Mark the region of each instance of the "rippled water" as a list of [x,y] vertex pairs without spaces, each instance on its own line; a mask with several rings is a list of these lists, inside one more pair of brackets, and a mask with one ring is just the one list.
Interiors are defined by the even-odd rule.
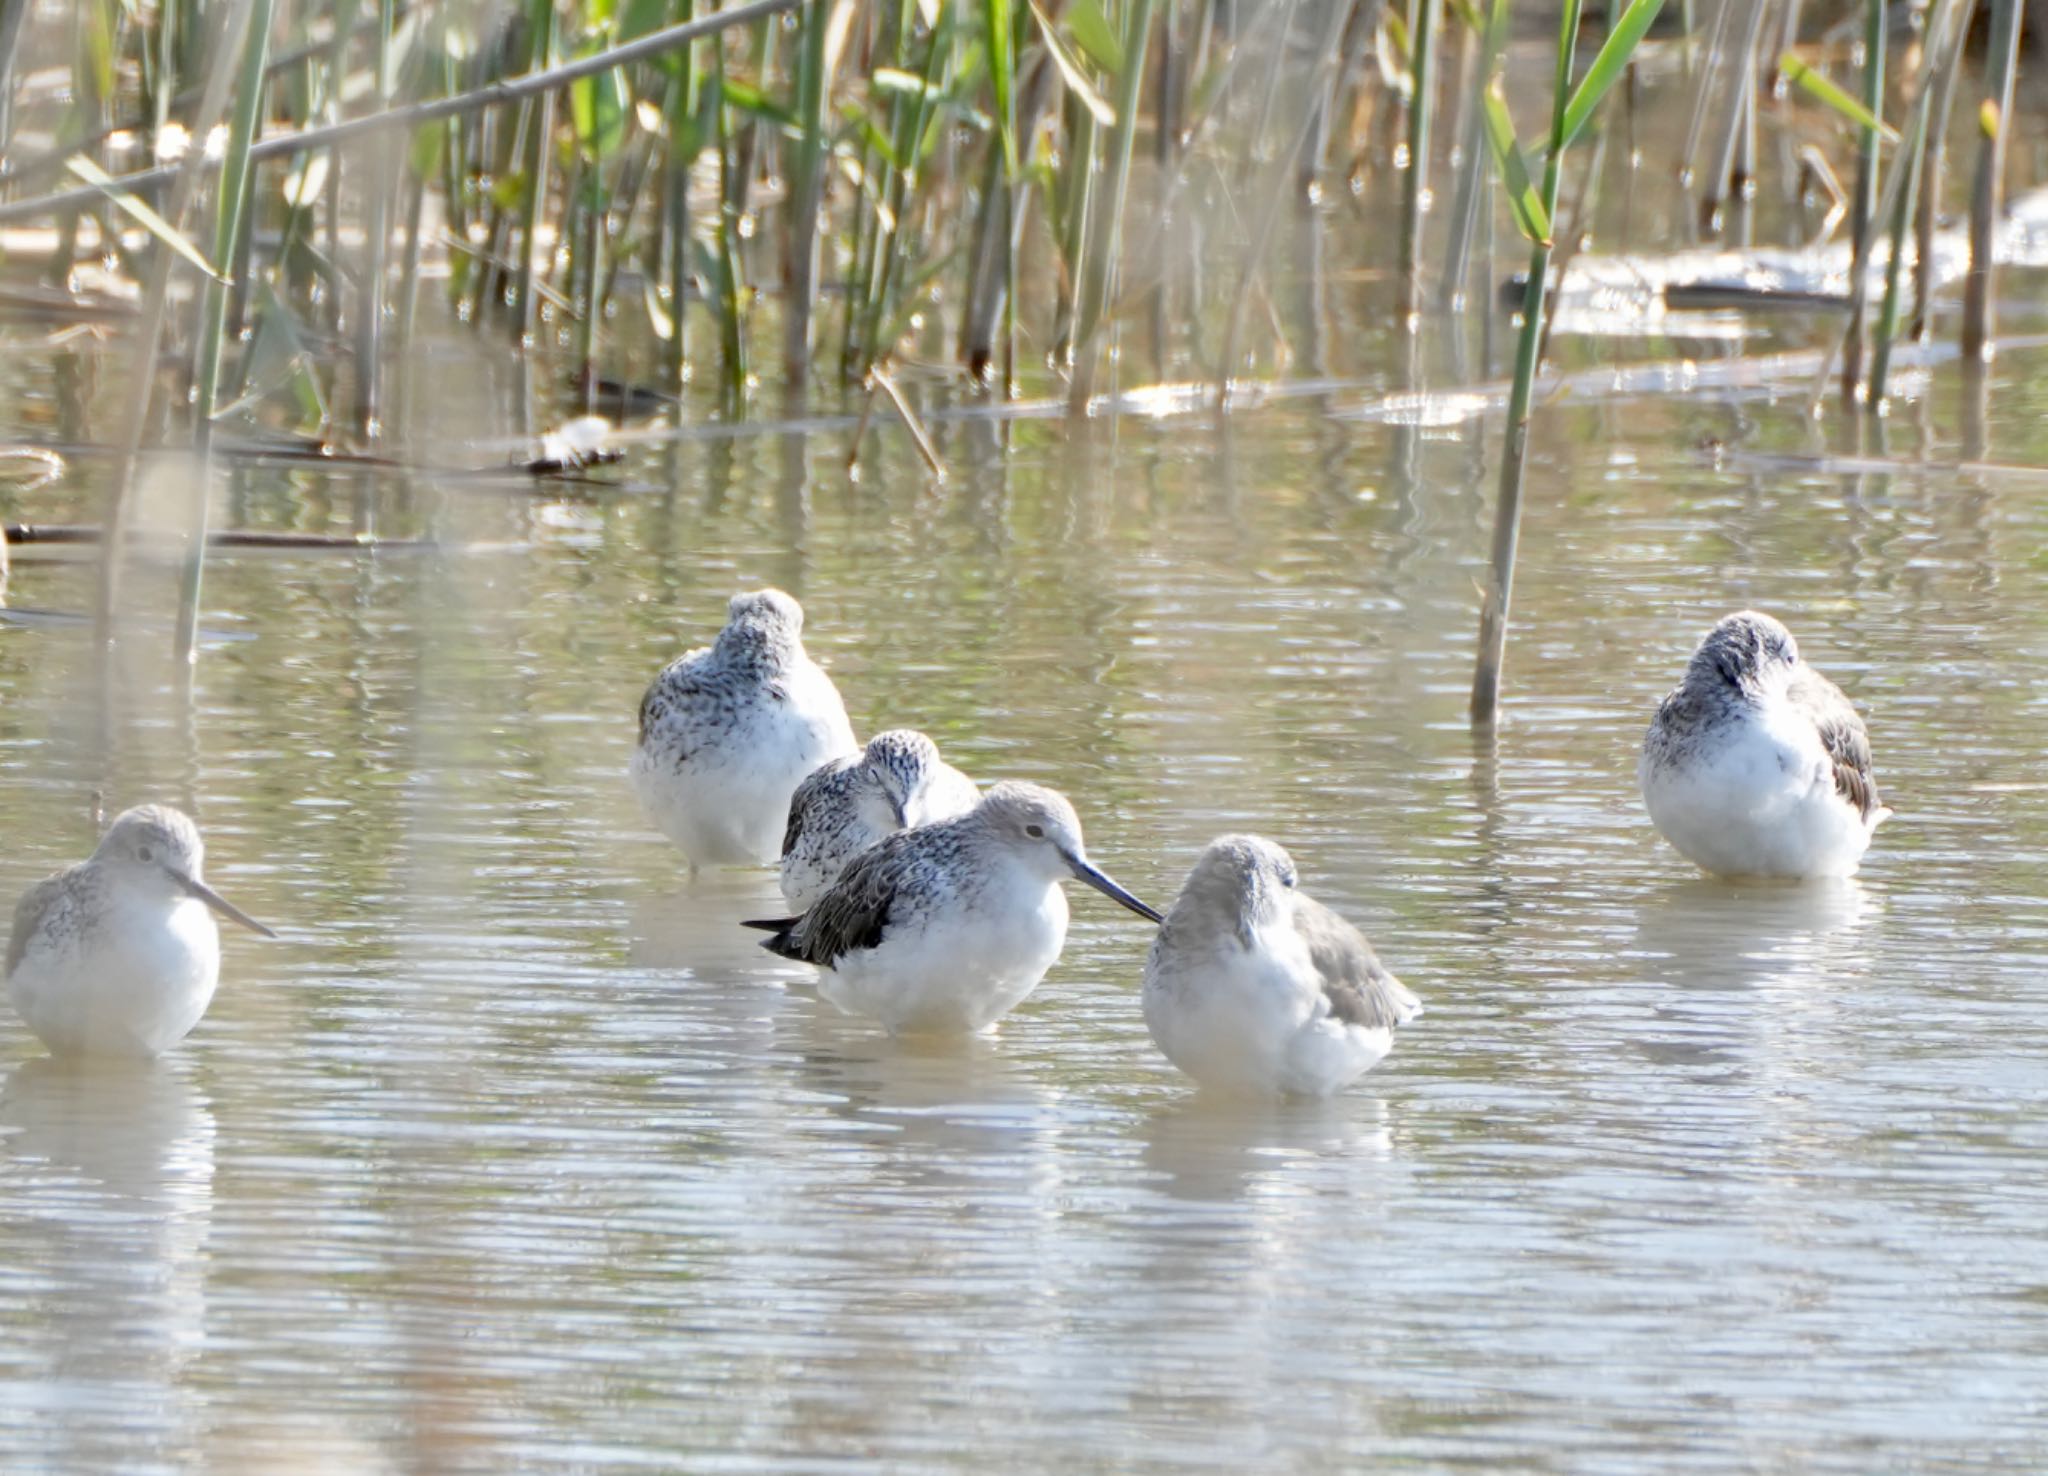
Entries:
[[[196,1034],[152,1071],[80,1072],[53,1065],[11,1018],[0,1024],[0,1457],[6,1469],[502,1470],[628,1466],[1403,1467],[1610,1471],[2027,1468],[2048,1463],[2048,1105],[2041,739],[2048,710],[2048,513],[2034,481],[1801,470],[1823,435],[1795,405],[1658,400],[1545,407],[1498,749],[1476,746],[1463,720],[1490,495],[1471,424],[1414,436],[1293,404],[1235,420],[1125,424],[1070,445],[1057,425],[941,428],[950,481],[928,486],[892,430],[850,484],[844,435],[742,438],[638,451],[612,491],[382,487],[361,507],[347,478],[258,470],[230,491],[247,523],[430,532],[483,548],[411,555],[224,555],[209,570],[206,649],[188,703],[162,659],[167,633],[138,626],[104,686],[84,632],[44,621],[0,630],[0,893],[89,850],[91,797],[189,803],[208,831],[214,883],[286,937],[229,937],[223,988]],[[707,635],[731,590],[770,580],[795,590],[861,729],[921,725],[976,776],[1048,779],[1075,798],[1100,863],[1162,905],[1210,834],[1251,826],[1292,847],[1308,887],[1364,925],[1429,1008],[1381,1068],[1329,1105],[1220,1110],[1197,1099],[1148,1043],[1135,1001],[1147,930],[1083,890],[1065,959],[993,1041],[910,1047],[836,1015],[734,921],[776,904],[769,873],[685,877],[635,811],[623,775],[638,693],[661,661]],[[1854,884],[1757,890],[1702,882],[1655,837],[1634,796],[1633,752],[1651,707],[1713,616],[1748,602],[1772,608],[1868,711],[1893,819]],[[2042,461],[2040,358],[2007,357],[1989,459]],[[89,565],[18,561],[8,595],[17,608],[87,609]],[[1956,384],[1942,372],[1893,450],[1953,461]],[[168,618],[174,573],[143,565],[129,596],[138,620]],[[58,517],[94,484],[91,468],[14,515]]]

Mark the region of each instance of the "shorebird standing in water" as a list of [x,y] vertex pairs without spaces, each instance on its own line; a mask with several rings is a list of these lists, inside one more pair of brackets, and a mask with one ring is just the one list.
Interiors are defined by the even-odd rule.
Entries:
[[1249,1094],[1323,1096],[1341,1089],[1375,1065],[1392,1047],[1394,1029],[1422,1014],[1420,1002],[1378,959],[1360,930],[1298,890],[1296,868],[1285,849],[1256,835],[1227,835],[1214,840],[1198,860],[1153,943],[1145,973],[1142,1002],[1148,1029],[1169,1060],[1206,1087]]
[[1061,881],[1075,877],[1155,924],[1161,915],[1096,868],[1087,858],[1077,815],[1063,795],[1034,783],[1004,782],[992,786],[968,814],[892,835],[855,857],[821,899],[801,917],[748,923],[774,932],[764,945],[776,954],[824,968],[819,992],[845,1012],[873,1017],[891,1031],[975,1032],[992,1025],[1028,996],[1062,952],[1069,916]]
[[787,903],[799,912],[811,908],[853,857],[892,833],[966,813],[979,802],[980,792],[971,779],[942,760],[934,742],[920,731],[890,730],[871,738],[860,755],[831,760],[798,785],[790,803],[781,863],[781,888]]
[[801,640],[803,612],[793,597],[775,589],[735,595],[729,606],[729,619],[713,645],[678,658],[653,681],[640,704],[640,740],[631,761],[630,774],[646,815],[682,850],[692,866],[774,863],[795,787],[821,764],[858,750],[843,702],[829,677],[807,656]]
[[88,860],[58,872],[29,890],[17,905],[5,964],[10,999],[27,1025],[53,1052],[153,1056],[183,1038],[205,1013],[218,981],[220,948],[214,911],[268,938],[276,935],[221,898],[202,880],[203,843],[194,822],[174,808],[146,804],[118,815]]
[[1790,631],[1771,616],[1746,610],[1719,620],[1692,656],[1681,684],[1663,700],[1645,738],[1638,773],[1646,806],[1659,831],[1685,856],[1709,872],[1730,876],[1805,878],[1854,874],[1878,824],[1891,813],[1879,801],[1865,723],[1839,689],[1802,661]]

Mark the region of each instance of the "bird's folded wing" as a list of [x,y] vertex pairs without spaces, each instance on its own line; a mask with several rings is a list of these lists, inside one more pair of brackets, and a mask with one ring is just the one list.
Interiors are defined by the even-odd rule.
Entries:
[[1309,897],[1297,897],[1296,924],[1307,944],[1335,1019],[1369,1029],[1391,1029],[1420,1013],[1420,1001],[1379,960],[1360,930]]
[[4,970],[0,970],[0,978],[12,974],[27,952],[31,939],[53,909],[66,908],[67,891],[63,884],[64,873],[58,873],[31,887],[20,899],[15,908]]
[[827,892],[789,932],[790,949],[784,955],[822,966],[830,966],[847,953],[874,947],[880,941],[909,872],[903,863],[905,833],[890,837],[854,858]]
[[1788,695],[1811,716],[1831,763],[1836,791],[1857,807],[1858,813],[1867,818],[1881,808],[1866,727],[1860,715],[1842,692],[1820,674],[1808,672],[1795,679]]

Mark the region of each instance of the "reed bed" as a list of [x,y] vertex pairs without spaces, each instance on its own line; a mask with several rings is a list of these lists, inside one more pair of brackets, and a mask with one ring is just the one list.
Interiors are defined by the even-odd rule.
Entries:
[[[1624,166],[1620,209],[1645,179],[1706,239],[1749,240],[1752,198],[1800,199],[1817,173],[1853,177],[1847,224],[1857,248],[1843,383],[1863,383],[1865,265],[1890,238],[1875,346],[1878,399],[1910,279],[1915,334],[1929,329],[1925,260],[1944,185],[1942,158],[1971,15],[1963,0],[1937,0],[1928,13],[1737,0],[1710,7],[1615,2],[1601,17],[1599,45],[1580,35],[1577,0],[1520,16],[1498,0],[786,0],[546,0],[406,8],[387,0],[14,0],[0,14],[0,275],[65,286],[110,279],[139,289],[134,435],[161,424],[205,458],[211,425],[229,417],[364,450],[385,439],[418,317],[437,301],[451,320],[563,375],[536,383],[539,414],[565,414],[624,393],[687,416],[752,414],[768,378],[793,405],[820,393],[856,406],[881,393],[912,424],[923,387],[950,378],[961,395],[1059,394],[1078,418],[1102,409],[1105,391],[1171,379],[1206,386],[1227,410],[1232,386],[1327,357],[1317,315],[1284,311],[1282,241],[1336,238],[1379,270],[1352,276],[1346,318],[1463,346],[1494,293],[1468,287],[1475,245],[1510,224],[1528,245],[1473,714],[1490,718],[1499,686],[1528,426],[1558,256],[1584,248],[1601,225],[1601,179]],[[1990,0],[1991,53],[1972,116],[1981,262],[1969,295],[1973,357],[1989,345],[1989,275],[2019,30],[2017,3]],[[1604,142],[1603,101],[1648,58],[1691,97],[1683,158],[1662,170]],[[1902,24],[1919,66],[1885,67]],[[196,555],[187,576],[187,650],[202,573]],[[1551,119],[1531,144],[1515,133],[1515,112]],[[1544,66],[1515,63],[1557,21]],[[204,471],[192,521],[205,533]]]

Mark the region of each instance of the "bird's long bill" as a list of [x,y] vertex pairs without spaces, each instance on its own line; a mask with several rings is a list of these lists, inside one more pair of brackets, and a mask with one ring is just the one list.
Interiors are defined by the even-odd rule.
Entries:
[[1076,877],[1133,912],[1156,924],[1164,921],[1162,914],[1126,890],[1107,875],[1083,859],[1068,854],[1065,859]]
[[273,939],[277,937],[273,930],[255,920],[230,903],[204,883],[192,877],[174,873],[181,886],[194,897],[221,915],[264,937]]

